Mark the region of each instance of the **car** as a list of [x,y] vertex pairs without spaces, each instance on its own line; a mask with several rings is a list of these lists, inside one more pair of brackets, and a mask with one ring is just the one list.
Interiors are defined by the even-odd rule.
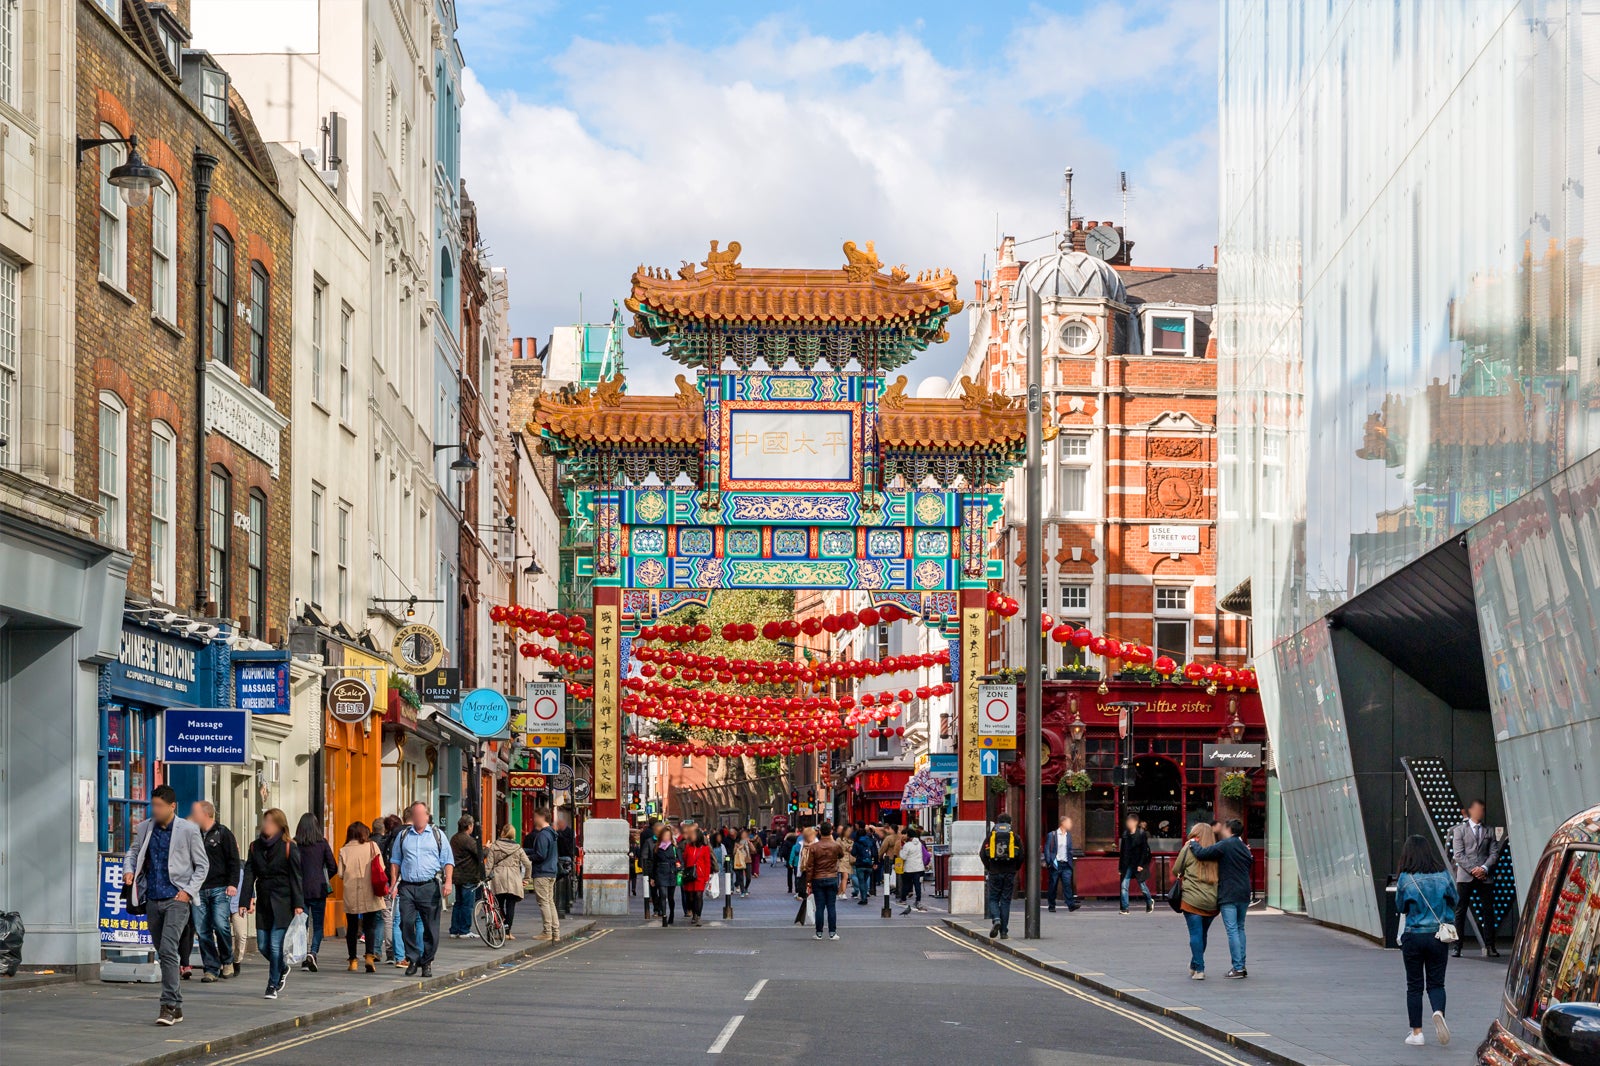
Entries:
[[1569,818],[1551,837],[1539,859],[1520,920],[1506,980],[1500,1012],[1477,1051],[1480,1066],[1600,1066],[1600,964],[1600,805]]

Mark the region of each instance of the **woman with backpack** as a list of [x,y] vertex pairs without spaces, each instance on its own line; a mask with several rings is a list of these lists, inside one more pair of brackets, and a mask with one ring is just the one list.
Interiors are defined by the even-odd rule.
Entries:
[[[1406,1001],[1410,1031],[1404,1042],[1417,1047],[1425,1043],[1422,1028],[1422,997],[1426,990],[1438,1044],[1447,1045],[1452,1037],[1445,1019],[1446,995],[1444,981],[1450,946],[1457,938],[1453,919],[1459,894],[1454,878],[1447,872],[1435,848],[1421,835],[1408,836],[1401,851],[1396,902],[1403,926],[1400,943],[1407,981]],[[1450,925],[1445,939],[1439,937],[1441,926]]]
[[906,828],[904,837],[900,844],[898,855],[902,861],[900,885],[900,902],[905,904],[902,914],[908,914],[914,909],[910,900],[914,890],[915,896],[914,910],[926,911],[922,904],[921,884],[923,876],[930,863],[931,855],[927,845],[922,841],[920,827],[913,824]]
[[386,869],[379,846],[371,841],[369,828],[358,820],[348,827],[345,841],[338,854],[337,873],[341,880],[346,918],[346,937],[349,972],[358,972],[360,965],[357,953],[357,941],[364,937],[367,945],[364,957],[366,973],[376,973],[379,923],[383,913],[383,900],[388,890]]
[[300,853],[290,837],[287,817],[281,809],[271,808],[262,814],[258,837],[248,848],[240,897],[240,914],[256,912],[257,950],[269,965],[265,998],[275,1000],[286,983],[286,968],[283,961],[283,943],[285,934],[294,917],[304,912],[305,904]]
[[322,832],[316,816],[308,812],[303,814],[296,827],[295,840],[301,855],[303,886],[306,910],[310,920],[308,928],[308,953],[301,964],[303,970],[318,972],[317,957],[323,936],[326,912],[326,901],[331,893],[330,877],[336,874],[338,869],[333,853]]
[[1215,861],[1200,861],[1193,855],[1193,847],[1212,847],[1216,841],[1216,834],[1209,822],[1198,822],[1192,828],[1174,864],[1173,877],[1181,880],[1181,909],[1187,925],[1191,955],[1189,971],[1192,980],[1205,980],[1205,953],[1209,929],[1219,912],[1218,898],[1218,867]]

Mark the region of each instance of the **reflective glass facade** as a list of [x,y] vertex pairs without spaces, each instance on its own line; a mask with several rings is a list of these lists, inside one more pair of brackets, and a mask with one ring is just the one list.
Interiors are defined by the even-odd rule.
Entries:
[[[1543,555],[1485,571],[1483,539],[1513,512],[1557,530],[1560,507],[1579,508],[1580,460],[1600,446],[1600,254],[1584,241],[1600,224],[1600,3],[1556,0],[1369,1],[1224,0],[1220,100],[1221,187],[1219,425],[1221,464],[1219,590],[1250,579],[1254,642],[1278,758],[1279,779],[1310,913],[1376,934],[1372,881],[1388,858],[1363,852],[1361,797],[1348,737],[1353,707],[1342,699],[1325,617],[1422,555],[1468,531],[1493,723],[1507,823],[1531,851],[1572,809],[1595,800],[1571,776],[1587,755],[1590,779],[1598,779],[1595,598],[1600,588],[1572,519]],[[1545,770],[1565,760],[1571,786],[1550,791]]]

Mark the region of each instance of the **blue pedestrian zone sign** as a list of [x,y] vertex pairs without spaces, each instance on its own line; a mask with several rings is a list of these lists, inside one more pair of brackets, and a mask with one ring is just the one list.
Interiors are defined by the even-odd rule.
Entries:
[[561,770],[561,759],[562,749],[558,748],[539,748],[540,758],[540,773],[549,776],[554,776],[559,774]]
[[1000,772],[1000,751],[993,749],[984,749],[979,751],[979,760],[980,774],[985,777],[998,776]]

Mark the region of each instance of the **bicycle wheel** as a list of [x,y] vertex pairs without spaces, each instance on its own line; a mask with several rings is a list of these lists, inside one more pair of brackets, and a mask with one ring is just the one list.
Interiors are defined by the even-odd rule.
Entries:
[[505,944],[505,929],[495,905],[490,897],[479,900],[474,909],[473,922],[474,930],[488,947],[496,950]]

